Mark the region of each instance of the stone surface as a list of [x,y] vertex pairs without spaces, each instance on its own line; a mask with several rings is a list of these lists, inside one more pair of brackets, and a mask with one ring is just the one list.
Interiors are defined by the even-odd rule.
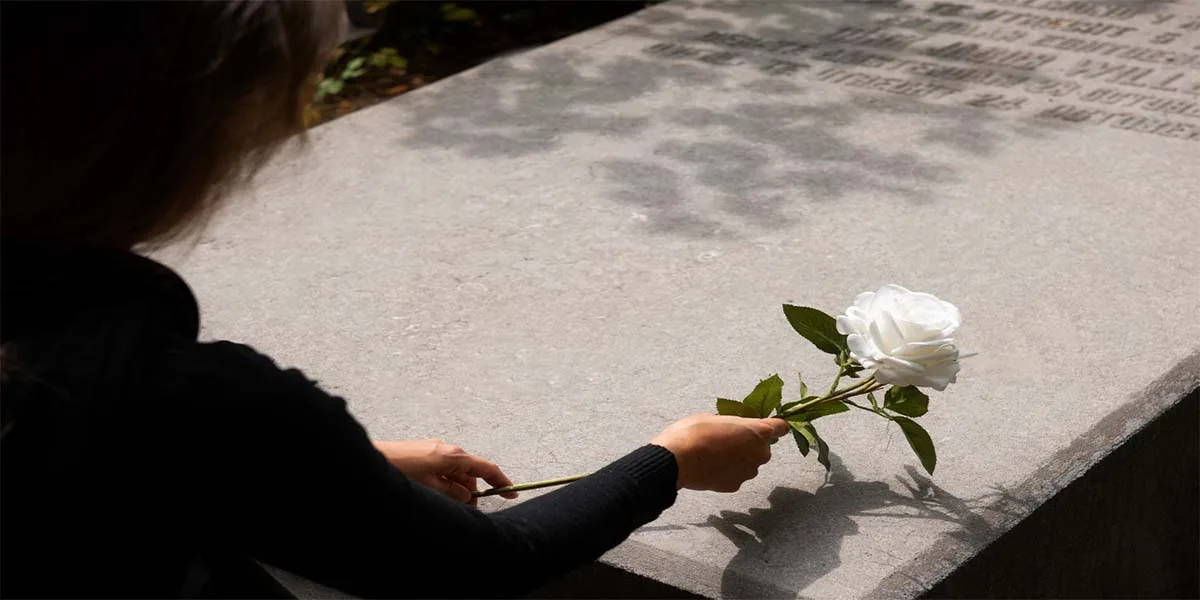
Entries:
[[696,594],[735,597],[904,597],[922,594],[1200,384],[1200,246],[1193,241],[1200,226],[1200,2],[979,1],[973,4],[796,1],[668,3],[542,49],[503,59],[317,129],[305,154],[286,157],[192,249],[171,255],[202,300],[205,336],[245,341],[312,375],[341,395],[376,438],[441,437],[496,461],[519,481],[593,470],[645,441],[674,418],[712,408],[714,396],[745,394],[759,378],[778,372],[828,382],[831,362],[790,331],[779,306],[786,301],[839,311],[859,292],[890,282],[938,294],[962,307],[962,344],[979,353],[923,420],[937,444],[940,466],[932,479],[923,475],[897,429],[863,413],[831,416],[821,429],[836,455],[832,475],[787,446],[737,495],[682,493],[676,506],[604,558],[610,564]]

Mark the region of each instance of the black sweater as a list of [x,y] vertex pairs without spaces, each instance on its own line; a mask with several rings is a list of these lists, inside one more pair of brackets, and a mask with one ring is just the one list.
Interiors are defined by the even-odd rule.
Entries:
[[5,429],[0,454],[0,592],[3,596],[160,597],[179,595],[187,568],[199,554],[212,551],[248,556],[357,595],[397,597],[512,596],[527,592],[560,572],[598,557],[674,502],[677,467],[672,454],[657,446],[642,447],[580,482],[489,515],[456,503],[405,478],[377,452],[342,400],[327,394],[297,370],[285,370],[247,346],[226,342],[198,343],[199,311],[187,285],[167,267],[130,253],[97,251],[58,254],[7,244],[0,255],[0,335],[4,343],[2,401]]

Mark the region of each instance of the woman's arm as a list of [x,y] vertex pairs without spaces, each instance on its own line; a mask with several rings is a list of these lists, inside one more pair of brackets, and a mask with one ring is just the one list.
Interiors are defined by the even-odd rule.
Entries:
[[212,543],[236,545],[259,559],[349,593],[370,597],[498,597],[523,595],[567,569],[595,559],[674,502],[679,469],[671,451],[648,444],[575,484],[493,514],[484,514],[406,479],[379,453],[339,398],[331,397],[297,371],[282,371],[269,359],[244,346],[218,343],[202,345],[182,358],[188,389],[180,391],[196,397],[200,415],[193,422],[198,452],[189,453],[199,489],[213,490],[204,500],[210,506]]

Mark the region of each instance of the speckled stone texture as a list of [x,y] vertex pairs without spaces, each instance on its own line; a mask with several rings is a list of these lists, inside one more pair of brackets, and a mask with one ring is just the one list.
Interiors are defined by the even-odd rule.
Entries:
[[[283,157],[193,248],[167,253],[200,295],[206,336],[248,342],[342,394],[375,438],[442,437],[501,464],[518,482],[594,470],[644,442],[677,417],[712,409],[714,396],[737,396],[771,373],[829,383],[832,363],[791,331],[779,307],[788,301],[840,312],[858,293],[892,281],[957,303],[965,318],[960,344],[978,353],[922,420],[938,445],[937,475],[923,475],[898,429],[861,412],[830,417],[821,428],[835,455],[832,474],[787,446],[738,494],[682,493],[676,506],[605,557],[605,563],[693,594],[728,597],[913,597],[928,590],[1200,385],[1200,201],[1200,137],[1197,116],[1197,2],[1062,3],[981,1],[964,5],[794,1],[782,2],[670,2],[541,49],[505,58],[314,130],[308,150]],[[1082,52],[1072,39],[1108,43]]]

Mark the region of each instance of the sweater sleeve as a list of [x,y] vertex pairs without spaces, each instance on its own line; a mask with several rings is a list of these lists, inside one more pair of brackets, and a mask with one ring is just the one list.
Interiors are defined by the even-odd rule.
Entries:
[[209,544],[226,545],[317,582],[363,597],[510,597],[524,594],[571,568],[595,559],[673,504],[676,494],[677,465],[671,452],[654,445],[641,447],[583,480],[490,515],[455,502],[412,481],[393,468],[373,446],[362,426],[347,412],[345,402],[326,393],[297,371],[279,369],[271,360],[244,346],[219,342],[201,345],[187,357],[186,393],[199,398],[197,416],[186,429],[194,433],[186,461],[207,506]]

